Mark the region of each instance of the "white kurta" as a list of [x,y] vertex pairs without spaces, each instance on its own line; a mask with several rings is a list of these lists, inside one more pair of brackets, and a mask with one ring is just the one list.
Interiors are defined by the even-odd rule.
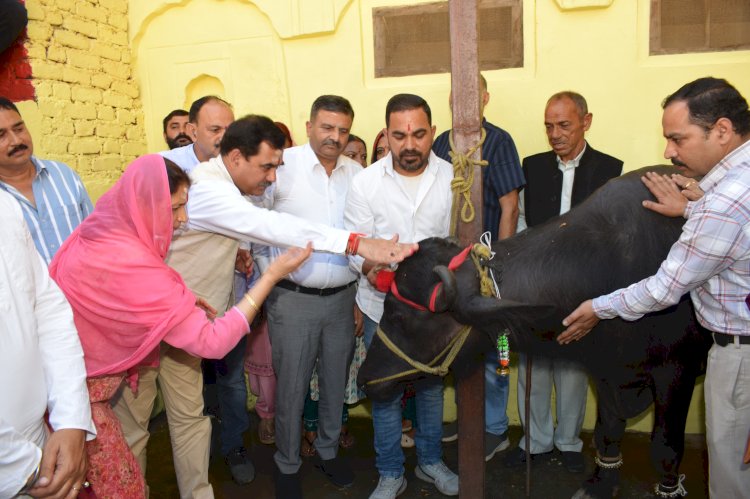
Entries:
[[92,439],[95,431],[91,418],[82,348],[73,321],[72,311],[63,294],[49,276],[47,269],[35,247],[17,202],[8,193],[0,193],[0,497],[13,497],[22,487],[39,462],[48,433],[43,418],[45,411],[49,410],[49,421],[53,431],[68,428],[84,429]]

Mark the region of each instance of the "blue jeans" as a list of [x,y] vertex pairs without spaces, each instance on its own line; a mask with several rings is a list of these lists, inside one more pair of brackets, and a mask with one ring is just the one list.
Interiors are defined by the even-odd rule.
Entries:
[[[404,475],[404,456],[401,444],[402,423],[401,398],[402,392],[397,392],[389,402],[372,402],[374,434],[374,445],[376,453],[376,466],[381,476],[395,478]],[[441,382],[430,386],[418,388],[416,392],[416,406],[417,426],[415,440],[419,465],[432,465],[442,460],[442,452],[443,386]],[[378,324],[365,315],[364,320],[364,333],[365,343],[369,347]]]
[[501,376],[496,373],[498,365],[496,351],[491,351],[487,353],[485,360],[485,431],[498,436],[506,432],[508,428],[507,406],[509,393],[509,376]]
[[[244,446],[243,433],[249,429],[249,417],[247,411],[247,390],[244,372],[244,359],[246,348],[247,336],[243,336],[237,345],[221,360],[215,362],[216,368],[216,375],[217,395],[221,417],[220,431],[221,441],[221,452],[224,457],[235,448]],[[234,279],[235,295],[241,298],[249,287],[248,279],[243,275],[235,272]]]
[[224,457],[232,450],[243,445],[243,434],[249,427],[249,419],[247,411],[247,391],[244,374],[244,358],[247,337],[243,336],[239,342],[222,360],[217,362],[216,377],[217,392],[221,418],[221,452]]

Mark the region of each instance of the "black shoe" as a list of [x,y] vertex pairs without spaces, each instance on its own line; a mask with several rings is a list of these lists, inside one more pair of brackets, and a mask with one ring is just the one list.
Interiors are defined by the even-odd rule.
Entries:
[[[504,466],[508,468],[515,468],[526,464],[526,451],[517,446],[515,449],[507,453],[503,462]],[[548,452],[536,454],[531,454],[531,460],[533,461],[551,456],[552,451],[548,451]]]
[[284,474],[276,467],[274,475],[275,489],[275,495],[276,499],[301,499],[303,498],[300,480],[299,476],[299,472],[291,474]]
[[328,460],[324,460],[317,456],[315,457],[315,467],[319,469],[335,486],[342,488],[348,488],[352,486],[354,481],[354,473],[344,459],[338,456]]
[[255,470],[252,462],[247,456],[245,447],[237,447],[228,453],[224,459],[230,470],[233,479],[237,484],[242,485],[248,484],[253,481],[255,474]]
[[485,459],[486,462],[491,460],[498,452],[502,452],[509,447],[509,440],[507,436],[507,432],[500,435],[495,435],[485,431],[484,437]]
[[584,461],[583,457],[582,452],[562,451],[561,453],[562,457],[562,461],[566,469],[571,473],[582,473],[584,470]]
[[441,441],[446,443],[456,441],[458,437],[458,428],[457,421],[447,423],[442,425],[442,434]]

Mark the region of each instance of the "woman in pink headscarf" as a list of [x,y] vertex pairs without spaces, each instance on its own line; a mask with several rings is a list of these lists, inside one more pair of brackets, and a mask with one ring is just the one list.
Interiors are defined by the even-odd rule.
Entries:
[[137,383],[137,366],[158,364],[158,346],[162,340],[199,357],[220,358],[234,347],[247,330],[259,307],[277,281],[296,268],[309,256],[311,249],[292,249],[274,262],[241,301],[221,318],[212,322],[178,273],[164,263],[172,238],[172,232],[187,221],[185,207],[190,180],[178,166],[158,155],[147,155],[135,160],[115,185],[99,200],[93,213],[76,229],[59,250],[50,265],[50,273],[70,302],[84,353],[93,418],[97,429],[97,438],[86,445],[90,466],[88,478],[97,497],[134,499],[146,496],[145,482],[138,465],[123,436],[120,424],[110,406],[110,400],[127,376],[132,385]]

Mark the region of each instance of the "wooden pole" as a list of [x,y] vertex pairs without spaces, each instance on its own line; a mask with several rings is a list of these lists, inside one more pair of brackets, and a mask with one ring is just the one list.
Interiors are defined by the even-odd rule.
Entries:
[[[478,39],[477,0],[449,0],[451,54],[452,124],[454,143],[458,151],[465,152],[478,143],[480,138],[481,121],[478,55]],[[459,497],[465,499],[480,499],[485,497],[484,424],[484,362],[478,359],[476,367],[469,376],[458,382],[458,448],[460,484]],[[457,235],[463,245],[478,242],[483,229],[482,214],[482,177],[480,167],[475,165],[471,198],[476,214],[474,221],[467,223],[458,222]],[[481,160],[481,152],[477,151],[474,157]],[[453,210],[460,210],[460,206],[453,206]]]

